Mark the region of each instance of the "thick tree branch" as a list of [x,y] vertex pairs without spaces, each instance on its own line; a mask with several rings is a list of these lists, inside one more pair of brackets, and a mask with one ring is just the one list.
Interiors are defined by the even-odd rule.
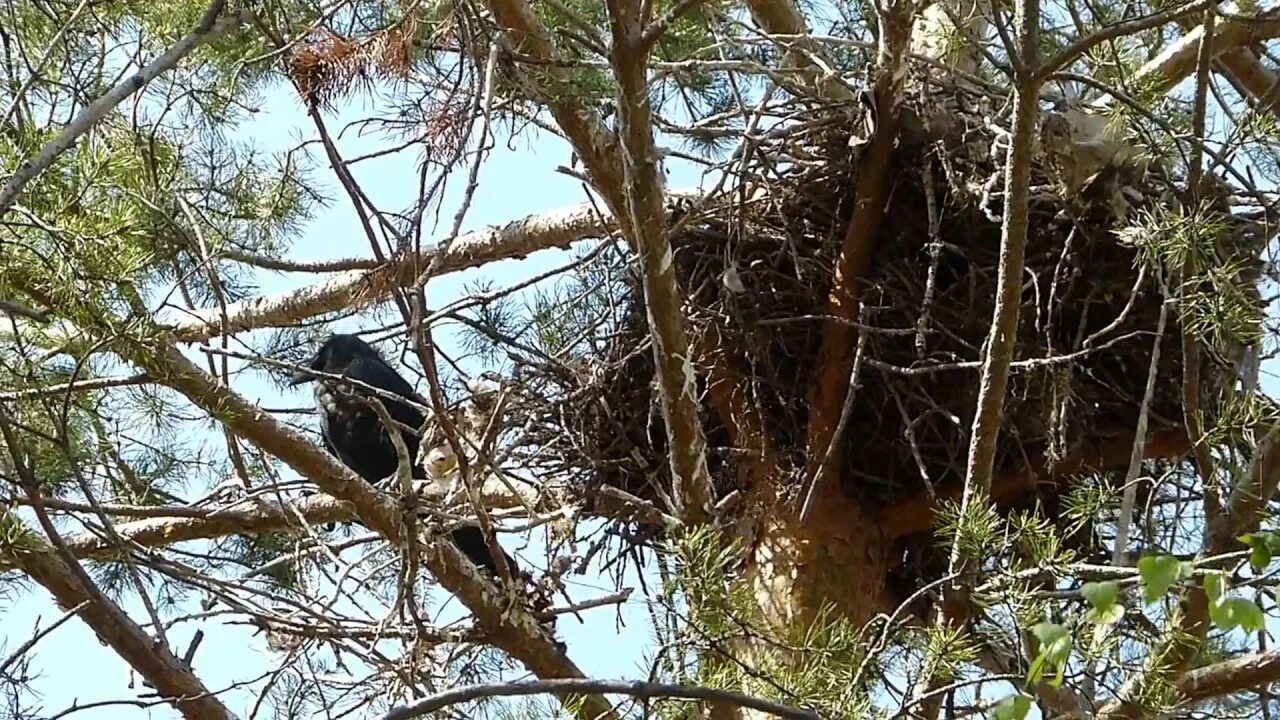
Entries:
[[[851,352],[862,300],[891,183],[888,174],[897,135],[905,72],[905,57],[909,47],[913,16],[913,3],[902,1],[880,14],[880,42],[872,94],[874,106],[869,109],[873,130],[868,146],[863,149],[854,190],[855,204],[833,272],[826,313],[833,319],[826,324],[816,363],[817,376],[810,392],[810,409],[805,476],[811,483],[833,443],[840,442],[834,435],[849,387]],[[839,476],[842,459],[837,445],[832,455],[827,476]],[[809,491],[820,495],[821,487]]]
[[664,207],[664,188],[653,137],[653,117],[647,73],[640,5],[628,0],[611,0],[607,3],[613,40],[609,59],[619,86],[617,107],[626,203],[631,227],[631,236],[642,267],[642,281],[669,450],[669,460],[675,484],[673,497],[680,505],[677,516],[696,522],[708,518],[714,494],[706,460],[706,448],[695,390],[695,374],[683,317],[683,300],[675,272]]
[[165,700],[172,702],[185,718],[193,720],[232,720],[236,717],[209,691],[184,662],[175,656],[164,646],[156,642],[117,605],[104,597],[92,597],[79,580],[51,550],[43,549],[19,548],[13,544],[0,548],[15,559],[19,568],[46,589],[63,609],[84,604],[78,615],[105,644],[109,646],[139,674],[148,681]]
[[811,85],[825,98],[831,100],[852,100],[852,93],[841,83],[832,80],[830,66],[821,58],[821,45],[808,39],[810,32],[804,17],[796,3],[791,0],[746,0],[753,20],[767,34],[795,38],[782,58],[782,69],[799,69],[811,71]]
[[1201,700],[1268,685],[1280,680],[1280,651],[1275,650],[1242,656],[1186,672],[1177,681],[1178,688],[1191,700]]
[[[172,344],[160,340],[142,344],[124,340],[117,341],[115,351],[223,422],[231,431],[279,459],[296,472],[316,483],[324,492],[352,504],[357,519],[398,546],[407,541],[397,505],[323,451],[199,369]],[[470,609],[487,637],[541,678],[583,677],[576,665],[558,650],[534,616],[519,608],[509,608],[502,591],[482,579],[477,570],[450,542],[419,542],[423,561],[442,587],[457,597]],[[600,696],[588,696],[578,707],[581,716],[589,718],[614,718],[610,703]]]
[[514,50],[543,64],[530,71],[523,81],[534,85],[530,89],[543,101],[585,166],[594,188],[602,195],[613,212],[623,218],[622,229],[627,233],[624,171],[616,150],[618,138],[604,127],[595,111],[582,103],[571,76],[561,65],[559,56],[546,29],[534,15],[525,0],[487,0],[486,4],[498,23],[511,39]]

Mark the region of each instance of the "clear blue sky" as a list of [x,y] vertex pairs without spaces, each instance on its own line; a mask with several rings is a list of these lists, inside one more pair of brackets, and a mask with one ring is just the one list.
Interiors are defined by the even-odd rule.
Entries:
[[[509,144],[503,135],[480,173],[480,186],[463,229],[474,229],[585,201],[580,182],[554,171],[555,166],[569,164],[569,145],[542,132],[522,135]],[[130,691],[128,668],[79,621],[74,619],[40,642],[33,667],[41,676],[30,688],[41,695],[44,714],[52,714],[71,705],[135,698],[142,684]],[[651,638],[647,613],[638,605],[638,593],[623,613],[627,627],[620,628],[613,607],[584,612],[585,625],[568,615],[559,622],[560,635],[569,645],[571,658],[591,676],[610,678],[644,678],[644,650]],[[198,625],[206,634],[194,662],[196,672],[213,691],[262,675],[276,664],[262,637],[216,620],[182,624],[168,634],[174,647],[185,648]],[[317,214],[287,256],[302,260],[369,255],[368,242],[350,205],[327,169],[316,171],[315,178],[328,178],[328,194],[335,201]],[[264,151],[279,152],[297,145],[299,137],[314,138],[313,126],[289,91],[272,92],[260,111],[236,133]],[[412,206],[417,184],[417,154],[415,150],[357,164],[353,171],[367,194],[384,211],[402,211]],[[552,249],[519,261],[506,261],[432,280],[428,292],[428,305],[438,308],[459,296],[465,283],[483,274],[501,288],[567,261],[566,253]],[[28,637],[39,620],[42,627],[61,615],[42,588],[37,586],[4,609],[0,635],[10,649]],[[310,390],[281,393],[255,377],[243,376],[236,389],[267,406],[309,404]],[[122,704],[76,712],[74,718],[136,720],[180,717],[164,705],[145,710]],[[379,135],[347,131],[338,143],[347,159],[397,143]],[[454,172],[432,240],[449,230],[466,181],[466,168]],[[264,295],[281,292],[316,281],[314,276],[260,272],[256,276]],[[587,576],[565,578],[575,602],[612,592],[610,580]],[[358,98],[338,115],[325,118],[331,132],[337,134],[345,123],[369,115],[366,100]],[[232,710],[247,719],[255,694],[240,689],[223,696]],[[673,167],[668,181],[673,189],[699,184],[697,173]],[[132,595],[123,603],[137,621],[145,623],[146,613]],[[437,340],[457,358],[447,333]],[[324,160],[318,144],[311,145],[311,157]],[[222,439],[205,434],[216,448]],[[199,497],[199,488],[190,488],[189,497]],[[508,535],[505,545],[517,546]]]

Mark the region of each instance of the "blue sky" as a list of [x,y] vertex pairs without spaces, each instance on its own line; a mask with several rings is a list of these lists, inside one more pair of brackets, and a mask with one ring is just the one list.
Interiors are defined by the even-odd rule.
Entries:
[[[542,132],[530,132],[511,140],[500,134],[496,148],[480,172],[480,187],[462,229],[466,231],[585,201],[581,182],[553,171],[557,165],[567,165],[571,153],[566,142]],[[137,697],[141,683],[130,691],[128,668],[78,620],[72,620],[39,643],[33,668],[40,676],[30,688],[41,696],[44,715],[72,706]],[[622,612],[626,627],[619,627],[615,610],[607,607],[583,613],[584,625],[568,615],[559,622],[559,632],[570,648],[570,655],[589,675],[607,678],[645,677],[644,652],[651,636],[647,614],[634,598]],[[265,674],[275,665],[262,637],[254,637],[243,627],[224,625],[216,619],[198,624],[206,633],[194,663],[197,674],[214,691]],[[328,208],[320,209],[287,255],[296,261],[369,255],[368,243],[355,213],[334,179],[327,180]],[[314,128],[290,90],[262,93],[268,100],[237,134],[265,152],[282,152],[315,135]],[[415,150],[358,163],[352,170],[364,190],[382,210],[403,211],[411,206],[417,187],[417,155]],[[482,268],[433,279],[428,288],[428,305],[436,308],[458,298],[467,282],[483,275],[501,288],[566,262],[565,252],[551,249],[521,260],[493,263]],[[42,628],[61,615],[42,588],[35,587],[4,608],[0,636],[10,649],[28,637],[38,622]],[[281,393],[255,375],[242,375],[236,389],[266,406],[296,406],[310,403],[310,390]],[[144,709],[119,704],[78,711],[72,717],[131,720],[179,717],[165,705]],[[448,231],[461,198],[467,169],[455,170],[435,228],[426,233],[431,241]],[[396,142],[383,136],[347,131],[338,140],[343,156],[352,158]],[[255,275],[262,294],[282,292],[316,281],[313,275],[259,272]],[[587,576],[567,577],[570,595],[579,602],[614,591],[611,580]],[[325,117],[331,133],[338,134],[346,123],[369,115],[368,101],[358,97],[338,114]],[[248,718],[254,694],[234,690],[224,697],[231,710]],[[198,623],[183,623],[168,633],[173,646],[186,648]],[[669,181],[674,189],[698,184],[697,173],[673,166]],[[122,603],[134,618],[143,623],[147,615],[135,596],[128,595]],[[447,331],[436,338],[456,358],[459,353]],[[324,162],[318,144],[310,145],[311,158]],[[322,164],[313,177],[333,178]],[[520,545],[507,537],[507,547]],[[208,436],[215,447],[222,440]],[[192,487],[191,498],[201,494]]]

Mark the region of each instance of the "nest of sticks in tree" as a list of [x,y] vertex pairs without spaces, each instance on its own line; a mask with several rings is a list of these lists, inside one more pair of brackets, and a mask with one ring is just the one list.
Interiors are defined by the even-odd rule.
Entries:
[[[864,338],[852,412],[840,437],[845,457],[839,480],[845,492],[873,517],[920,493],[955,491],[963,482],[984,344],[993,316],[1000,251],[1004,150],[982,99],[965,98],[973,110],[961,111],[955,94],[908,101],[888,175],[890,199],[877,237],[861,323]],[[737,179],[747,191],[682,218],[671,240],[692,346],[715,349],[696,358],[710,467],[718,494],[751,490],[725,424],[708,402],[705,382],[711,362],[725,363],[746,382],[765,429],[796,470],[780,487],[783,501],[800,502],[812,390],[833,271],[853,209],[860,150],[855,132],[865,125],[858,108],[827,108],[757,147],[752,169]],[[1154,163],[1108,165],[1077,189],[1066,183],[1043,130],[1032,173],[1029,229],[1015,363],[1010,377],[997,458],[997,470],[1052,463],[1090,442],[1135,432],[1165,292],[1121,231],[1148,213],[1178,210],[1180,181]],[[572,395],[575,410],[552,443],[567,466],[588,469],[590,483],[618,488],[663,507],[662,492],[672,487],[643,294],[633,281],[625,322],[613,334],[594,371],[581,374]],[[1169,309],[1149,414],[1150,432],[1182,428],[1182,370],[1177,307]],[[1244,258],[1242,283],[1253,288],[1260,268],[1250,222],[1231,220],[1226,183],[1217,183],[1217,211],[1223,214],[1221,246]],[[1235,385],[1235,374],[1219,364],[1205,363],[1202,397],[1209,398]]]

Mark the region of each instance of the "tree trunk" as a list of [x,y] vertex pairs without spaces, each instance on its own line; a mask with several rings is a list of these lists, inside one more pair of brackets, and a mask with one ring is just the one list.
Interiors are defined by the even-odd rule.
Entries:
[[744,578],[749,584],[758,603],[763,619],[785,636],[811,627],[827,607],[855,625],[863,624],[879,609],[887,565],[886,548],[876,524],[835,484],[827,484],[828,490],[820,490],[810,515],[801,524],[794,513],[768,512],[758,523],[753,551],[745,567]]

